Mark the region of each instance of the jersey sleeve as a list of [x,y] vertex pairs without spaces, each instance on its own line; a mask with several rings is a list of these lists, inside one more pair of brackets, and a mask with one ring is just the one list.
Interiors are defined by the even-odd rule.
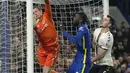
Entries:
[[76,44],[81,45],[83,44],[81,44],[82,40],[82,39],[84,35],[85,31],[84,30],[80,30],[80,28],[75,36],[70,35],[69,33],[65,32],[63,34],[66,38]]
[[44,11],[45,16],[49,19],[52,19],[52,12],[50,4],[50,0],[46,0],[49,2],[45,3],[45,13]]

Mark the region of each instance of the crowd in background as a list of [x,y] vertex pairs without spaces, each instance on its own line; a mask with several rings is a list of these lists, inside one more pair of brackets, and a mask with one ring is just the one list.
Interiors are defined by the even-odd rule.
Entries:
[[116,33],[113,33],[114,37],[114,42],[112,54],[113,57],[114,67],[117,73],[130,73],[130,50],[129,45],[130,41],[129,36],[130,38],[130,28],[129,27],[125,27],[125,22],[123,22],[122,21],[121,26],[122,27],[114,29],[114,30],[112,31]]

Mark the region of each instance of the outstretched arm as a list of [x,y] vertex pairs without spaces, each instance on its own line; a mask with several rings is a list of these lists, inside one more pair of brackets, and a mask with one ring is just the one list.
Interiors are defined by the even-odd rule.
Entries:
[[83,38],[85,32],[82,30],[78,30],[77,34],[74,36],[73,36],[66,32],[65,31],[63,24],[60,22],[57,23],[60,24],[60,29],[63,33],[63,37],[64,36],[69,40],[76,44],[82,45],[80,43],[82,42],[82,38]]
[[44,12],[46,16],[50,19],[52,19],[52,12],[50,4],[50,0],[44,0],[45,4],[45,12]]
[[63,33],[66,38],[76,44],[81,45],[83,44],[81,44],[82,40],[83,36],[84,36],[84,32],[82,31],[81,31],[77,32],[78,33],[74,36],[73,36],[66,32]]

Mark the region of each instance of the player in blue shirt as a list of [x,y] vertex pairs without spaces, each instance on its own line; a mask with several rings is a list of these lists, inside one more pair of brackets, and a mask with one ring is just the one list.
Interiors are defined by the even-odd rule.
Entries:
[[91,40],[90,33],[88,27],[86,23],[88,20],[88,19],[85,13],[81,12],[80,12],[76,14],[73,20],[73,24],[76,26],[78,26],[78,28],[77,32],[75,36],[72,36],[68,33],[64,31],[64,26],[62,25],[60,25],[62,32],[63,30],[63,35],[69,40],[73,42],[75,45],[76,43],[77,49],[77,50],[75,58],[73,62],[69,68],[67,72],[68,73],[89,73],[89,71],[91,67],[91,57],[90,53],[91,47]]

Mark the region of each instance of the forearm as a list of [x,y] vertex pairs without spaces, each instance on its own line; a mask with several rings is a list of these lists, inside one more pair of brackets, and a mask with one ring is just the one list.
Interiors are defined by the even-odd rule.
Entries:
[[104,57],[107,51],[108,50],[105,50],[101,48],[103,50],[100,50],[100,53],[93,58],[92,61],[93,62],[95,62],[99,60]]
[[96,56],[92,59],[92,62],[95,62],[99,60],[105,56],[102,54],[100,54]]
[[63,32],[63,34],[66,38],[74,43],[76,43],[76,41],[75,37],[70,35],[69,33],[65,32]]
[[45,0],[45,6],[44,13],[48,19],[52,19],[52,12],[50,4],[50,0]]

